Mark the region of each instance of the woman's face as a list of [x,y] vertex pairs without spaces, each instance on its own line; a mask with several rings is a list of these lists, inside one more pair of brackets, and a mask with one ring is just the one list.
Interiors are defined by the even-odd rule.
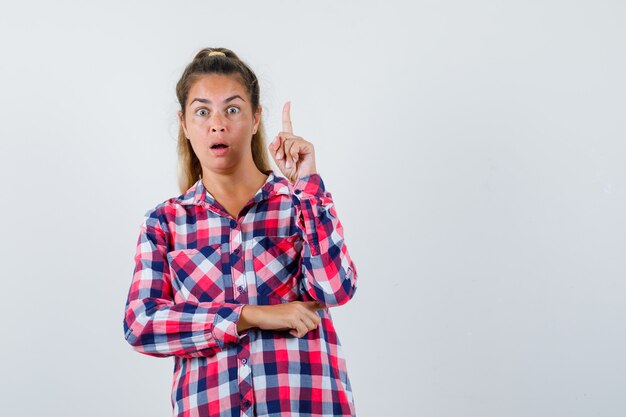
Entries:
[[[232,173],[242,163],[254,163],[252,158],[251,147],[252,136],[258,128],[261,114],[261,107],[253,114],[250,100],[244,87],[234,76],[212,74],[201,77],[193,84],[189,92],[184,117],[179,111],[179,119],[186,136],[190,141],[194,152],[202,164],[203,173],[207,169],[223,173]],[[213,147],[218,144],[226,146],[217,147]]]

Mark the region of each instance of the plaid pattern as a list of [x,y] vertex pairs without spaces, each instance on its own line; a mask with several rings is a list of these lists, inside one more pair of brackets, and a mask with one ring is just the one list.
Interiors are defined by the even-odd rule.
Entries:
[[[182,195],[166,200],[147,212],[141,225],[135,258],[135,268],[125,307],[124,325],[125,339],[137,352],[156,357],[172,356],[174,360],[171,401],[174,417],[295,416],[302,417],[355,416],[354,401],[343,352],[328,307],[343,305],[352,298],[356,290],[357,273],[344,242],[343,230],[330,195],[318,173],[301,178],[294,184],[268,170],[268,179],[234,220],[199,181]],[[320,326],[299,339],[284,331],[273,331],[251,328],[239,334],[236,329],[242,308],[245,304],[265,305],[290,302],[317,300],[328,308],[318,310],[321,320]]]

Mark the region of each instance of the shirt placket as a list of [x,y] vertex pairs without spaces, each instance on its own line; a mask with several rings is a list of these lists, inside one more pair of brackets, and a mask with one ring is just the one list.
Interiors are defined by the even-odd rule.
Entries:
[[242,229],[238,222],[231,219],[230,238],[229,236],[230,256],[231,274],[234,291],[234,295],[235,301],[244,304],[248,303],[247,287],[245,277],[244,257],[243,254],[244,252],[242,238]]
[[[245,273],[244,252],[242,238],[242,229],[240,224],[236,221],[231,219],[231,224],[229,241],[230,245],[230,256],[231,274],[233,285],[235,302],[243,304],[248,304],[248,294]],[[239,384],[241,416],[253,416],[253,406],[254,396],[252,386],[252,378],[250,364],[249,336],[247,333],[238,345],[237,350],[238,374],[238,384]]]

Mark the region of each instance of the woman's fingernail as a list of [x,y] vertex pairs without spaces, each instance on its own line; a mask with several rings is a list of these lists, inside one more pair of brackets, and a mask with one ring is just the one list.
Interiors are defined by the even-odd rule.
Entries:
[[286,163],[286,168],[290,168],[291,165],[289,160],[287,160]]
[[282,157],[282,153],[280,150],[276,155],[276,159],[281,159]]

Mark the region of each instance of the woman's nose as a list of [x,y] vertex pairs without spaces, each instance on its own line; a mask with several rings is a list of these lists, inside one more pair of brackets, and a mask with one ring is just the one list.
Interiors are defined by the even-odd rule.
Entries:
[[219,131],[224,131],[226,126],[226,122],[224,118],[220,114],[216,112],[211,118],[210,121],[210,130],[214,132]]

